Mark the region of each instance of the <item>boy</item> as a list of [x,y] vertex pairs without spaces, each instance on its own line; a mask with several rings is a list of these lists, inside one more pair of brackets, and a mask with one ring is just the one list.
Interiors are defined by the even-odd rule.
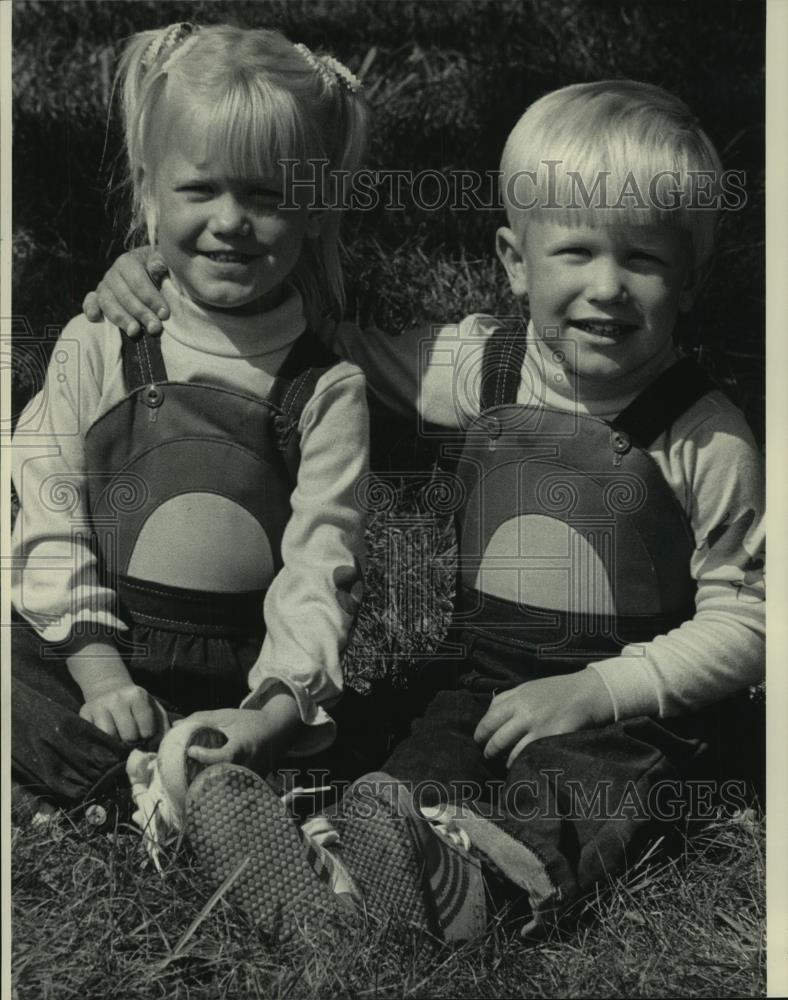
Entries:
[[[536,928],[633,862],[661,827],[685,816],[679,782],[697,767],[710,734],[707,708],[762,678],[764,644],[762,486],[760,458],[742,416],[673,345],[676,321],[691,305],[711,261],[715,210],[730,196],[715,150],[682,102],[656,87],[626,80],[569,86],[536,101],[516,125],[504,149],[501,180],[509,224],[497,233],[497,250],[516,298],[528,302],[528,326],[477,315],[430,336],[417,332],[392,340],[337,331],[333,344],[363,368],[374,391],[393,410],[416,406],[426,423],[461,428],[465,436],[442,446],[443,458],[456,468],[459,544],[458,607],[446,652],[431,665],[439,691],[379,773],[358,781],[344,796],[334,822],[340,845],[314,851],[256,777],[236,769],[208,768],[191,787],[191,839],[218,880],[251,855],[244,882],[264,887],[245,899],[257,917],[270,917],[271,897],[297,920],[307,898],[331,904],[332,892],[313,870],[343,871],[344,886],[374,913],[399,912],[447,941],[480,933],[491,905],[514,904]],[[227,825],[222,818],[229,803],[241,801],[266,824]],[[268,860],[276,847],[290,860],[285,885]]]

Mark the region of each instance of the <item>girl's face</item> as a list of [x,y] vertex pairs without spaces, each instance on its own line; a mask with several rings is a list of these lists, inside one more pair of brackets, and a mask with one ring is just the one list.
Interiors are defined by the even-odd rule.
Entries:
[[284,200],[282,178],[232,176],[218,154],[207,149],[207,144],[190,140],[176,127],[155,165],[154,188],[159,248],[178,286],[195,301],[210,308],[246,313],[269,310],[280,302],[283,284],[298,263],[305,237],[315,235],[316,220],[303,207],[283,209],[276,207]]

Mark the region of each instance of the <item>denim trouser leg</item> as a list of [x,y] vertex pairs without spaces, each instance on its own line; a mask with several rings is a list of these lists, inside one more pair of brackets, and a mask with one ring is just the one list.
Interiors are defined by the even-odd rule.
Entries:
[[684,739],[652,719],[638,718],[600,728],[540,739],[527,746],[515,760],[508,775],[503,811],[503,829],[541,858],[553,883],[560,888],[563,906],[624,871],[637,860],[647,844],[682,814],[679,804],[682,782],[705,746],[700,739]]
[[[496,828],[526,847],[530,856],[537,858],[556,893],[556,901],[561,909],[634,863],[648,843],[681,815],[674,809],[681,794],[681,782],[692,770],[705,745],[695,731],[694,718],[688,717],[677,727],[641,717],[600,728],[535,740],[520,753],[507,773],[505,754],[488,761],[473,739],[473,731],[491,703],[490,671],[477,672],[481,659],[476,650],[472,671],[466,676],[468,687],[438,693],[381,769],[410,784],[419,806],[441,804],[467,805],[492,820]],[[506,666],[504,649],[496,659],[495,685],[508,686],[501,675]],[[505,895],[509,902],[518,900],[523,894],[513,883]],[[502,833],[490,835],[500,845]]]
[[[132,747],[78,717],[83,701],[81,691],[69,674],[65,660],[26,624],[14,622],[12,633],[12,771],[14,780],[35,794],[47,797],[60,804],[72,804],[111,793],[118,778],[123,779],[125,765]],[[132,682],[148,690],[173,719],[198,710],[237,706],[248,691],[246,676],[259,651],[261,640],[253,638],[230,642],[221,638],[205,638],[134,627],[126,634],[125,645],[138,653],[124,659]],[[142,749],[156,749],[158,737],[135,744]]]
[[72,804],[91,797],[96,789],[111,782],[124,765],[129,753],[128,746],[78,716],[83,701],[81,691],[69,674],[63,658],[45,656],[46,645],[28,625],[14,624],[12,628],[12,777],[30,792],[53,799],[60,804]]
[[489,706],[489,696],[464,689],[437,692],[423,715],[412,723],[411,732],[394,750],[381,769],[410,786],[419,806],[473,801],[478,806],[489,802],[496,783],[501,787],[507,775],[501,759],[486,760],[473,738],[475,728]]

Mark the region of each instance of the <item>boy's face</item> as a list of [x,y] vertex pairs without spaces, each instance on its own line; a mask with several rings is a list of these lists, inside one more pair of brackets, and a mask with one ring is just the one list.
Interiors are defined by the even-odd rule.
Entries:
[[[537,338],[561,338],[574,342],[575,350],[564,352],[576,375],[593,380],[611,380],[634,375],[670,345],[678,313],[689,308],[692,302],[690,279],[690,236],[664,226],[615,226],[569,225],[540,220],[529,223],[519,241],[509,229],[499,231],[499,249],[515,295],[528,294],[532,320]],[[508,243],[509,236],[515,240],[515,248]]]

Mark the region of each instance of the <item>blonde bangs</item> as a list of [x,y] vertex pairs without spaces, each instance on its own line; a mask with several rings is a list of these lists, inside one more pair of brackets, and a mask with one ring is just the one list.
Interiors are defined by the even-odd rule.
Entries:
[[595,85],[579,85],[548,95],[529,109],[511,133],[502,157],[502,196],[515,231],[540,217],[570,225],[659,225],[690,232],[698,264],[711,255],[716,214],[723,172],[714,148],[694,122],[684,105],[656,88],[624,81]]
[[297,106],[291,94],[258,77],[249,79],[239,75],[239,79],[220,94],[212,93],[192,102],[187,124],[192,136],[199,136],[207,158],[221,165],[229,176],[274,180],[280,185],[284,180],[282,160],[294,160],[301,164],[320,157],[321,152],[316,138],[305,129]]

